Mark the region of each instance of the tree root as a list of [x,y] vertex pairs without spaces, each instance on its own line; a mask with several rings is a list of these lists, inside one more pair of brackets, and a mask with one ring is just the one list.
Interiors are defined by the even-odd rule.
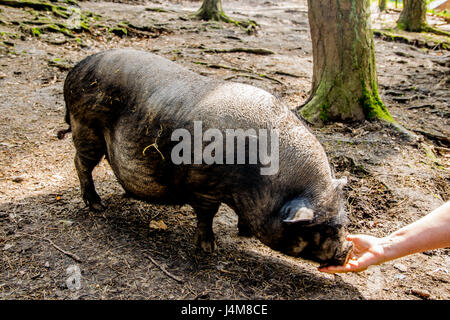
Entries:
[[407,141],[414,144],[419,142],[424,139],[422,139],[411,131],[407,129],[401,125],[396,122],[391,122],[385,121],[381,119],[384,124],[391,127],[395,130]]
[[190,18],[200,20],[208,21],[212,20],[215,21],[228,23],[233,24],[239,27],[245,31],[249,34],[252,34],[256,32],[256,28],[258,25],[255,21],[250,19],[248,20],[235,20],[229,17],[222,11],[212,12],[201,8],[194,14],[190,15]]
[[438,29],[430,26],[429,25],[425,25],[427,26],[424,26],[422,32],[432,33],[437,35],[450,37],[450,33],[443,30]]
[[34,36],[39,37],[43,32],[56,33],[60,33],[70,38],[76,38],[74,34],[72,34],[70,30],[63,24],[58,23],[52,24],[47,24],[39,25],[38,27],[34,26],[29,26],[24,23],[21,23],[21,28],[23,31],[28,33]]
[[160,36],[161,34],[166,33],[164,34],[172,33],[172,31],[166,28],[161,26],[151,25],[138,26],[128,22],[123,22],[118,26],[126,28],[127,31],[125,35],[135,36],[139,36],[155,38]]
[[426,137],[431,140],[441,143],[441,145],[450,146],[450,138],[444,134],[431,132],[427,130],[411,128],[410,130],[417,133],[422,135]]
[[67,7],[55,5],[47,2],[34,1],[30,0],[0,0],[0,5],[18,8],[30,8],[39,11],[50,11],[56,16],[61,17],[66,19],[70,17],[71,13]]
[[430,43],[424,40],[418,39],[413,39],[401,34],[395,34],[389,31],[385,30],[373,30],[374,36],[386,41],[405,43],[417,47],[421,48],[423,47],[434,50],[441,50],[439,49],[450,50],[450,43],[446,41],[439,41],[439,39],[433,40],[437,43]]
[[72,69],[73,65],[70,64],[62,60],[57,58],[58,59],[48,60],[48,64],[49,66],[53,66],[58,68],[62,71],[67,71],[71,69]]
[[219,64],[211,64],[206,62],[199,61],[195,62],[193,62],[207,67],[217,69],[224,69],[236,72],[239,72],[239,74],[234,75],[224,78],[224,80],[228,80],[239,77],[245,77],[258,80],[262,80],[265,78],[275,82],[282,85],[286,85],[283,82],[275,78],[265,74],[259,73],[257,73],[249,69],[241,69],[230,66]]

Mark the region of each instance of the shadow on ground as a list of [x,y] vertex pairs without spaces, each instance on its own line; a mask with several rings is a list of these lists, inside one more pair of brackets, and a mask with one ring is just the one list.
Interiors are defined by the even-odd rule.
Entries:
[[[1,240],[3,248],[2,263],[5,267],[0,276],[2,298],[62,298],[153,299],[358,299],[363,298],[358,290],[337,277],[333,280],[313,273],[301,265],[306,262],[295,260],[267,249],[255,239],[239,238],[235,226],[230,224],[216,223],[215,228],[219,249],[210,256],[198,251],[193,244],[193,235],[195,228],[195,215],[189,206],[178,207],[156,206],[113,194],[104,200],[108,208],[102,213],[90,213],[81,202],[77,188],[64,190],[62,199],[52,194],[44,194],[0,205],[0,229],[5,236]],[[66,271],[70,265],[77,265],[81,271],[81,289],[74,291],[68,290],[66,282],[71,275]],[[167,230],[153,230],[148,226],[151,220],[165,222]],[[225,207],[219,214],[226,217],[220,221],[233,221],[232,212]],[[176,282],[170,275],[181,280]]]

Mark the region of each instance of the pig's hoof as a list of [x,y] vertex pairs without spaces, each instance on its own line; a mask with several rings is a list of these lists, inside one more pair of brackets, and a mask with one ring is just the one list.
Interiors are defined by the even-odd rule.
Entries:
[[85,201],[86,206],[88,206],[90,210],[98,212],[103,211],[107,208],[106,207],[102,205],[100,197],[97,194],[93,195],[89,194],[85,194],[83,197],[84,203]]
[[211,253],[215,251],[216,249],[217,248],[213,237],[208,237],[201,233],[197,232],[194,237],[194,241],[197,247],[198,248],[207,253]]
[[90,211],[91,210],[96,212],[100,212],[105,210],[107,208],[100,203],[92,203],[94,204],[89,204]]
[[85,200],[86,207],[87,205],[91,211],[100,212],[105,210],[107,208],[101,204],[102,203],[98,201],[94,202],[88,201]]

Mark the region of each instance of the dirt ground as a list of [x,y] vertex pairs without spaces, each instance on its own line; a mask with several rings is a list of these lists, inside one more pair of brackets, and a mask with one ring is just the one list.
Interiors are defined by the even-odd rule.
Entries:
[[[196,72],[213,77],[248,83],[265,89],[279,97],[295,110],[308,96],[312,73],[312,58],[306,1],[287,1],[225,0],[223,6],[228,15],[237,19],[254,19],[258,24],[256,33],[249,33],[235,25],[190,20],[189,15],[199,7],[200,1],[160,1],[78,2],[82,9],[102,15],[96,20],[111,25],[126,21],[137,27],[126,36],[117,31],[107,32],[99,26],[94,31],[79,33],[76,39],[56,33],[43,33],[38,37],[27,33],[23,23],[12,23],[37,17],[32,10],[0,6],[0,119],[0,299],[394,299],[450,299],[450,249],[441,249],[413,255],[375,267],[359,274],[328,275],[317,271],[318,264],[289,257],[271,250],[255,239],[237,237],[236,216],[230,208],[222,206],[214,222],[218,250],[210,255],[197,252],[193,242],[196,221],[192,208],[154,205],[127,198],[105,160],[93,171],[96,187],[107,208],[103,213],[91,213],[83,203],[73,162],[74,149],[70,136],[63,140],[57,140],[56,131],[65,128],[62,89],[67,70],[84,57],[107,48],[132,47],[154,52],[173,60]],[[422,139],[412,144],[395,130],[377,123],[335,124],[314,130],[327,152],[338,177],[347,176],[349,181],[345,189],[351,232],[383,236],[423,216],[449,199],[449,101],[449,52],[438,45],[441,40],[423,35],[412,35],[420,40],[414,45],[376,39],[376,54],[380,94],[394,117],[400,124]],[[268,49],[274,54],[224,53],[212,49],[229,49],[238,47]],[[69,290],[66,283],[78,267],[81,273],[81,289]],[[399,13],[392,10],[385,14],[374,16],[374,24],[394,22]],[[448,30],[450,26],[443,20],[429,16],[430,23]]]

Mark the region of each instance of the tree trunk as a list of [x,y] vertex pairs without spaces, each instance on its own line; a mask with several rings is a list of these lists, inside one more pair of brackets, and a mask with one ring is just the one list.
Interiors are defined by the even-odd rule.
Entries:
[[379,8],[380,12],[384,12],[386,10],[387,6],[387,0],[379,0]]
[[426,14],[426,0],[404,0],[404,6],[399,19],[397,23],[398,28],[404,30],[408,31],[419,32],[423,31],[427,29]]
[[201,7],[197,13],[196,14],[197,17],[202,20],[206,20],[223,21],[226,16],[222,8],[222,4],[221,0],[204,0]]
[[313,55],[314,63],[311,95],[308,100],[300,109],[301,116],[311,123],[320,125],[329,121],[358,121],[366,119],[383,119],[390,122],[394,121],[381,100],[377,88],[377,78],[375,62],[373,33],[370,28],[370,0],[308,0],[309,12],[309,19],[313,49]]

